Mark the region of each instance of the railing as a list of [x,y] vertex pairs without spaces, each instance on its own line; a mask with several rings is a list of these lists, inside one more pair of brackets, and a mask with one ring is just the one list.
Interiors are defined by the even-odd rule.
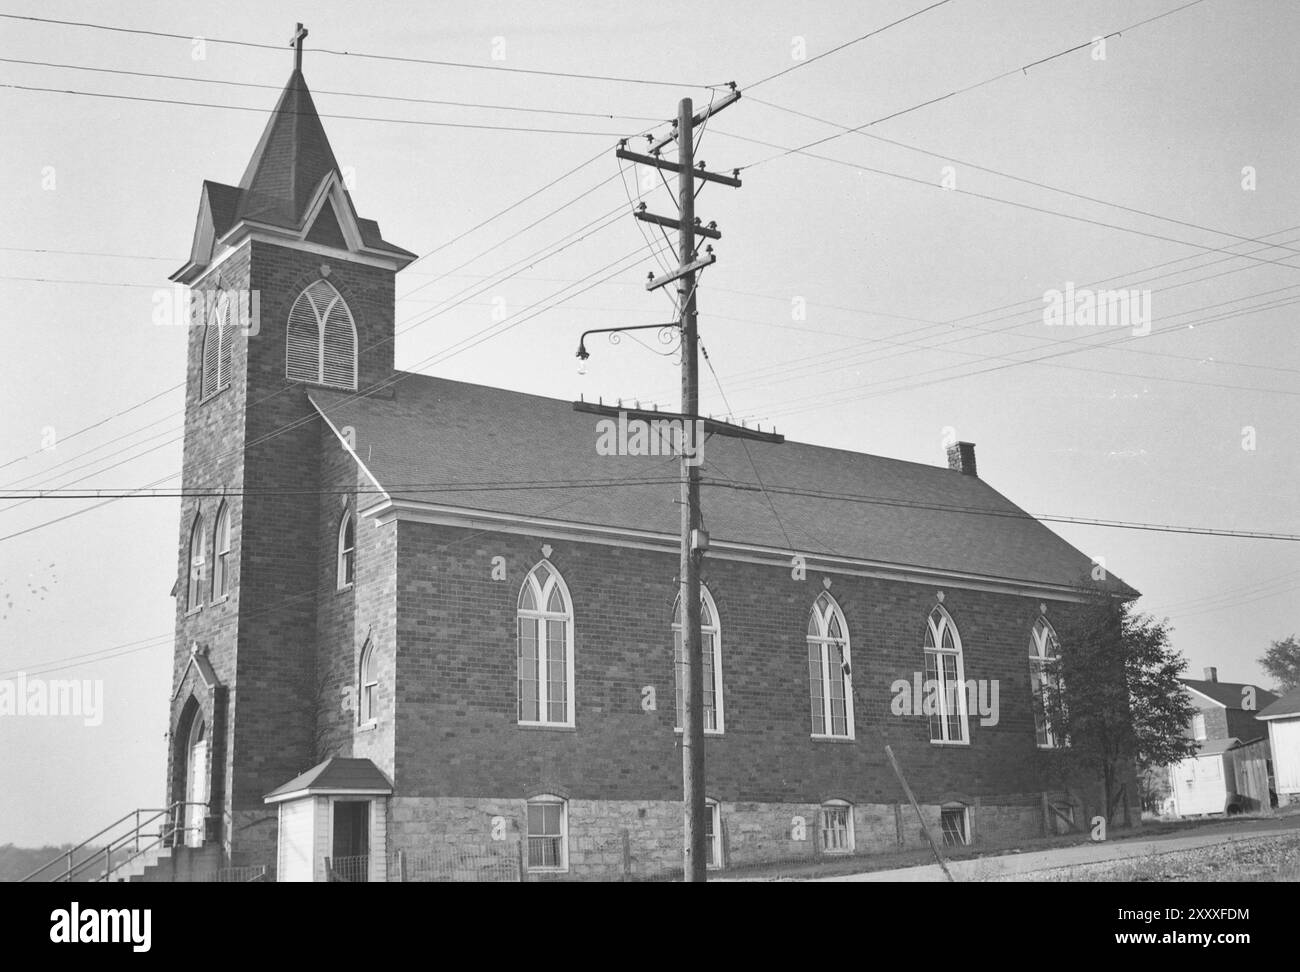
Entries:
[[[194,829],[186,825],[186,811],[190,806],[207,808],[207,804],[179,801],[164,809],[138,809],[126,814],[76,846],[61,854],[24,877],[22,881],[72,882],[76,880],[107,881],[117,871],[157,847],[174,845]],[[157,824],[157,833],[149,834],[145,830]],[[93,868],[103,868],[98,874],[93,873]],[[121,831],[107,838],[113,831]]]
[[391,882],[451,882],[516,883],[524,880],[526,872],[523,864],[521,843],[517,840],[457,846],[449,844],[432,846],[413,851],[401,850],[389,857],[386,879]]
[[327,881],[334,882],[365,883],[369,881],[370,855],[354,855],[331,858],[325,858]]
[[559,868],[564,866],[563,836],[528,836],[528,867],[533,868]]

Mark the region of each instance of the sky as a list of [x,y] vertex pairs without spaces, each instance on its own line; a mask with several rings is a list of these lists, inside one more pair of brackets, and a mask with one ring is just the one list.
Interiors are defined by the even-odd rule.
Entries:
[[[1154,21],[1182,0],[952,0],[837,52],[836,47],[927,7],[925,0],[817,3],[458,3],[90,2],[2,0],[0,12],[182,35],[173,38],[0,18],[0,86],[0,153],[0,488],[177,486],[186,331],[154,323],[154,297],[188,255],[202,179],[237,183],[293,62],[287,43],[297,20],[308,23],[304,72],[360,214],[378,220],[387,239],[425,256],[398,277],[397,367],[550,396],[677,404],[677,364],[651,346],[596,342],[582,375],[573,354],[582,329],[669,320],[670,302],[642,285],[657,264],[628,200],[642,191],[651,211],[672,212],[668,191],[619,168],[612,145],[675,117],[680,97],[703,104],[734,80],[745,95],[705,127],[697,154],[714,172],[742,168],[740,190],[712,185],[700,192],[696,213],[723,231],[699,287],[700,333],[715,375],[704,371],[701,410],[775,428],[791,439],[940,465],[951,438],[975,442],[981,477],[1032,514],[1298,535],[1295,328],[1300,244],[1296,51],[1300,6],[1268,0],[1206,0]],[[0,500],[0,674],[101,681],[103,718],[0,717],[0,844],[79,841],[128,810],[162,804],[179,501],[148,497],[105,503],[76,499]],[[1213,665],[1223,680],[1269,683],[1256,661],[1271,641],[1297,632],[1298,543],[1052,522],[1058,533],[1144,593],[1137,607],[1167,618],[1192,676]],[[1146,326],[1050,324],[1044,314],[1053,291],[1081,293],[1099,283],[1150,300]],[[484,226],[478,224],[573,169],[570,175]],[[358,57],[358,52],[478,66],[452,66]]]

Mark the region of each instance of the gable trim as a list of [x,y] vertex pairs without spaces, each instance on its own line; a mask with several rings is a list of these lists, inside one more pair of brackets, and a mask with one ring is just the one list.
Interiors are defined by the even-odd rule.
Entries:
[[377,478],[371,471],[342,434],[340,430],[309,393],[309,401],[334,434],[342,447],[354,460],[367,477],[373,482],[376,488],[382,491],[384,499],[391,502],[391,498]]
[[[474,510],[407,500],[395,500],[388,496],[358,513],[374,520],[381,526],[396,520],[475,529],[492,529],[500,532],[663,552],[678,552],[680,541],[676,536],[645,531]],[[951,587],[1022,596],[1039,596],[1082,604],[1087,598],[1074,588],[1019,579],[960,573],[937,569],[818,554],[803,555],[808,569],[918,584],[941,583]],[[711,558],[789,568],[793,551],[713,539],[710,548]]]
[[1183,685],[1184,689],[1189,692],[1192,692],[1202,697],[1202,698],[1219,707],[1226,710],[1229,707],[1225,704],[1188,685]]

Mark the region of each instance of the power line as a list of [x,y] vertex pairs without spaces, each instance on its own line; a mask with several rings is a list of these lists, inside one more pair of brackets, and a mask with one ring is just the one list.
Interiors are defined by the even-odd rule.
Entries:
[[[391,101],[395,102],[564,116],[598,118],[612,120],[650,121],[658,123],[663,120],[647,116],[612,115],[608,113],[471,102],[322,89],[313,89],[313,94]],[[0,63],[7,63],[128,76],[279,91],[283,89],[282,85],[156,73],[42,61],[0,57]]]
[[[880,168],[807,151],[808,146],[820,144],[853,131],[849,130],[797,147],[782,146],[768,141],[718,130],[716,134],[742,141],[782,149],[781,153],[739,169],[752,169],[757,165],[793,154],[891,178],[937,190],[944,193],[968,196],[1025,210],[1141,236],[1159,241],[1173,243],[1215,253],[1230,254],[1231,250],[1108,222],[958,187],[946,188],[935,182]],[[1264,257],[1258,257],[1242,254],[1233,255],[1299,271],[1300,266]]]
[[[964,167],[998,176],[1027,185],[1090,202],[1209,233],[1225,236],[1244,242],[1261,243],[1259,239],[1175,218],[1055,186],[1044,182],[1028,178],[878,135],[815,115],[756,98],[749,98],[755,103],[824,124],[841,130],[846,134],[857,134],[869,139],[956,164]],[[1276,248],[1286,249],[1299,254],[1300,250],[1278,244],[1271,244]]]
[[[1047,359],[1076,353],[1105,345],[1077,347],[1034,358],[1022,359],[969,372],[935,378],[887,389],[881,389],[822,404],[839,405],[903,391],[909,391],[947,381],[967,378],[1029,364],[1035,364]],[[1210,324],[1262,311],[1300,303],[1300,297],[1290,299],[1224,313],[1189,323],[1151,331],[1152,335],[1167,333]],[[805,411],[813,407],[821,407],[820,403],[800,408],[769,413],[773,415],[789,415]],[[945,370],[955,366],[941,366],[919,374]],[[1141,338],[1128,337],[1111,343],[1118,343]],[[1251,391],[1278,391],[1270,389],[1246,388]],[[903,376],[889,381],[905,380],[914,376]]]
[[902,24],[950,2],[950,0],[937,0],[939,1],[874,30],[838,45],[826,51],[767,76],[746,86],[747,91],[836,53]]
[[[767,322],[715,315],[720,319],[734,320],[814,333],[832,333],[864,343],[881,343],[913,346],[908,349],[885,355],[873,355],[871,360],[875,362],[890,360],[920,351],[940,350],[985,336],[994,336],[1012,331],[1029,323],[1039,323],[1042,319],[1042,298],[1004,305],[942,321],[930,321],[914,318],[901,318],[926,325],[911,333],[912,337],[898,341],[890,340],[899,335],[892,335],[882,338],[866,338],[841,332],[827,332],[788,324],[774,325]],[[1198,265],[1136,280],[1125,280],[1131,275],[1144,273],[1201,258],[1199,254],[1168,261],[1085,283],[1080,287],[1094,287],[1124,279],[1127,286],[1149,283],[1231,261],[1235,256],[1227,256],[1207,261]],[[1036,304],[1037,308],[1030,317],[1002,328],[989,328],[979,325],[960,323],[1026,304]],[[1258,268],[1261,264],[1251,264],[1246,266],[1194,278],[1160,288],[1159,293]],[[937,343],[927,343],[919,336],[935,329],[950,329],[954,327],[977,332]],[[740,374],[752,375],[774,369],[784,372],[793,361],[778,365],[766,365]],[[1006,314],[987,320],[983,324],[991,324],[1015,319],[1030,313],[1026,311]],[[839,350],[809,356],[798,361],[838,357]],[[1293,369],[1281,369],[1241,362],[1220,362],[1239,366],[1289,371]],[[1052,344],[1060,344],[1062,340],[1083,344],[1079,339],[1051,339],[1034,337]],[[820,304],[824,306],[852,313],[866,313],[855,308]],[[1125,352],[1145,354],[1162,354],[1154,351],[1122,348]],[[1300,227],[1289,227],[1264,235],[1275,236]],[[770,297],[786,302],[786,297]],[[1271,244],[1263,244],[1260,249],[1266,248]],[[1168,355],[1174,357],[1193,357]]]
[[1033,520],[1041,522],[1056,522],[1154,532],[1232,537],[1237,538],[1300,541],[1300,535],[1259,531],[1243,531],[1220,528],[1153,523],[1049,514],[1033,514],[1020,510],[992,510],[984,508],[921,502],[824,490],[768,485],[761,487],[710,479],[705,482],[712,486],[740,491],[758,492],[765,490],[776,494],[893,507],[1003,518]]
[[[385,61],[539,76],[680,88],[685,87],[712,88],[720,85],[696,84],[614,76],[597,75],[452,61],[320,48],[313,48],[313,53]],[[182,34],[94,23],[0,13],[0,18],[171,39],[179,39],[188,42],[199,40],[209,43],[282,52],[286,49],[284,45],[270,44],[193,34]]]
[[[1030,68],[1037,67],[1064,56],[1091,47],[1095,40],[1089,40],[1066,49],[947,93],[896,111],[859,127],[864,128],[890,120],[969,92],[1016,74],[1026,74]],[[1104,40],[1109,40],[1202,3],[1205,0],[1190,0],[1190,2],[1104,35]],[[798,150],[771,145],[768,147],[781,148],[782,153],[741,168],[750,168]],[[813,142],[801,147],[806,149],[840,137],[846,133],[840,133]]]
[[[279,114],[301,114],[315,117],[422,126],[556,135],[597,136],[605,138],[621,137],[619,132],[495,125],[482,123],[457,122],[309,112],[294,112],[282,110]],[[8,83],[0,83],[0,88],[32,92],[54,93],[105,99],[230,110],[270,114],[274,109],[187,100],[117,94]]]
[[[764,385],[806,378],[808,374],[794,374],[812,368],[819,369],[819,377],[833,371],[862,367],[888,358],[874,359],[875,351],[868,349],[845,356],[842,349],[811,356],[803,365],[788,361],[785,365],[772,365],[753,370],[752,376],[740,385]],[[1299,396],[1300,392],[1293,389],[1274,389],[1255,386],[1226,386],[1211,382],[1154,375],[1142,375],[1096,368],[1070,368],[1079,370],[1188,384],[1237,388],[1244,390]],[[1228,301],[1191,308],[1168,316],[1174,318],[1200,313],[1242,301],[1296,289],[1298,285],[1243,296]],[[1045,339],[1050,346],[1059,347],[1064,344],[1073,345],[1079,351],[1106,349],[1122,342],[1090,342],[1075,338]],[[911,348],[912,352],[926,350],[944,350],[943,346],[919,344],[905,340],[896,341],[885,338],[871,338],[870,342]],[[946,352],[984,360],[1023,361],[1010,355],[951,350]],[[1124,352],[1151,354],[1183,360],[1200,360],[1194,356],[1170,355],[1129,348],[1117,348]],[[1248,364],[1244,366],[1297,374],[1300,369]],[[820,359],[833,358],[836,364],[826,368]],[[983,334],[992,335],[1000,332],[980,329]],[[1300,299],[1300,295],[1287,300],[1287,305]],[[1181,325],[1161,331],[1182,329],[1186,325]],[[955,366],[940,366],[937,370]],[[1258,309],[1272,309],[1266,305]]]

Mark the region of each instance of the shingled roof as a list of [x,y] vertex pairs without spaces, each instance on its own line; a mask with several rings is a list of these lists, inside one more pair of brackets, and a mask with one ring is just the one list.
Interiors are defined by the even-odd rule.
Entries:
[[[705,524],[715,545],[726,543],[1023,584],[1079,589],[1093,566],[1086,556],[975,476],[944,468],[796,442],[744,437],[735,429],[708,435],[703,450]],[[316,407],[336,429],[354,429],[356,451],[365,468],[391,499],[504,517],[674,537],[680,528],[676,459],[669,457],[603,456],[596,451],[598,414],[578,409],[572,402],[410,373],[402,375],[387,395],[357,396],[316,389],[310,393]],[[1100,587],[1128,598],[1138,593],[1112,574]]]
[[1245,683],[1236,683],[1205,680],[1179,679],[1185,686],[1205,696],[1226,708],[1241,710],[1246,697],[1245,688],[1253,689],[1256,708],[1262,708],[1277,700],[1277,695],[1263,688]]
[[392,793],[392,784],[370,759],[331,757],[265,795],[264,802],[273,803],[305,796],[324,794],[367,794],[386,795]]
[[1266,720],[1270,719],[1300,716],[1300,687],[1297,687],[1268,705],[1258,713],[1257,718]]
[[[342,175],[302,72],[294,69],[274,108],[237,187],[205,180],[189,262],[171,277],[189,283],[213,260],[215,243],[244,220],[302,233],[312,203],[332,176],[342,182]],[[364,247],[390,254],[407,262],[417,255],[384,240],[375,221],[358,217],[346,188],[341,191],[351,221],[355,222]]]

